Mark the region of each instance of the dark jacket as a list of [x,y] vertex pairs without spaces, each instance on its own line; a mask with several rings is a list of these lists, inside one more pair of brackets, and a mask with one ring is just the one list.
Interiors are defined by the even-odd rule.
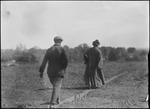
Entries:
[[68,62],[67,56],[65,52],[65,51],[62,46],[58,43],[55,44],[47,50],[47,51],[44,57],[43,61],[39,70],[39,72],[44,72],[45,67],[47,62],[48,62],[48,64],[47,73],[49,77],[52,76],[64,77],[66,66],[67,68]]

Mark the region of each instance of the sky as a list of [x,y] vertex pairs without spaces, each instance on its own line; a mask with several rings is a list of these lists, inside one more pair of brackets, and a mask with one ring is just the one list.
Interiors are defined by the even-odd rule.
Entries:
[[84,43],[89,44],[87,45],[92,46],[92,42],[97,39],[100,41],[100,46],[122,47],[129,48],[127,47],[144,48],[149,48],[149,1],[1,1],[1,49],[14,49],[20,43],[26,46],[27,50],[32,47],[37,46],[43,49],[47,49],[54,44],[53,39],[56,36],[61,36],[63,39],[62,46],[67,45],[72,48]]

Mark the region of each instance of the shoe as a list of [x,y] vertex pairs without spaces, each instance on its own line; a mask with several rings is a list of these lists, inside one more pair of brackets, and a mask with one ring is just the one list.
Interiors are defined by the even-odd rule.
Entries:
[[88,84],[87,89],[91,89],[91,86],[89,85]]
[[92,89],[98,89],[99,87],[94,86],[92,87],[90,88]]
[[49,105],[48,109],[49,108],[57,108],[56,105]]
[[57,104],[61,103],[60,102],[60,99],[58,97],[57,99]]
[[93,86],[92,85],[91,89],[95,89],[97,87]]
[[85,89],[91,89],[91,87],[90,86],[86,86]]
[[102,83],[102,85],[105,85],[107,83]]

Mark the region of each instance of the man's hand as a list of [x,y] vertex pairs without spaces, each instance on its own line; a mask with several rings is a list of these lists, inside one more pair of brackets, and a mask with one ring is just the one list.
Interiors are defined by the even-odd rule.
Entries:
[[40,72],[40,77],[43,78],[43,73]]

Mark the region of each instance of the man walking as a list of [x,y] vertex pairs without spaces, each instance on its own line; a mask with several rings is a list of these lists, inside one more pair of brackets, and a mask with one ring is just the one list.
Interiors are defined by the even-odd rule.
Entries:
[[101,44],[100,43],[98,40],[94,40],[96,41],[93,41],[93,47],[88,50],[87,51],[84,55],[85,65],[86,63],[85,77],[84,75],[85,84],[89,86],[87,87],[90,88],[94,89],[98,87],[100,82],[100,78],[101,79],[103,86],[105,83],[105,82],[103,74],[103,60],[101,50],[97,47]]
[[40,77],[43,78],[43,73],[47,62],[48,62],[48,66],[47,73],[51,83],[52,83],[53,88],[52,93],[51,99],[50,102],[50,107],[54,107],[59,104],[59,99],[60,101],[59,96],[61,87],[62,79],[63,79],[65,74],[65,70],[68,64],[68,61],[67,56],[65,51],[61,45],[61,43],[63,40],[60,36],[56,36],[54,39],[55,44],[47,50],[42,63],[39,70],[40,74]]

